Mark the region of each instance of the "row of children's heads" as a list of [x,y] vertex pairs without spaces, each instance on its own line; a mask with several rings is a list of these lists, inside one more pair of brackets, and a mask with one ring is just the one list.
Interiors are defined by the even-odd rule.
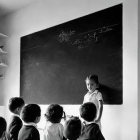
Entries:
[[14,114],[20,115],[21,119],[26,123],[32,122],[37,123],[40,121],[41,111],[41,109],[39,105],[35,104],[27,104],[26,106],[24,100],[20,97],[13,97],[9,100],[9,104],[8,106],[10,111]]
[[[22,98],[18,97],[14,97],[9,100],[9,109],[12,113],[20,115],[22,120],[26,123],[31,122],[39,123],[41,114],[41,109],[39,105],[35,104],[29,104],[25,105],[24,100]],[[51,122],[54,123],[59,123],[61,120],[65,115],[64,111],[62,106],[58,104],[50,104],[47,109],[45,115],[46,120]],[[82,105],[81,105],[79,110],[80,116],[80,117],[84,119],[84,120],[89,122],[94,120],[96,116],[96,106],[92,103],[86,103]]]
[[[40,119],[41,113],[41,109],[39,105],[35,104],[29,104],[25,105],[25,103],[23,99],[19,97],[14,97],[9,100],[9,109],[11,112],[15,114],[20,115],[21,119],[26,123],[33,122],[38,123]],[[59,123],[61,120],[63,116],[63,113],[65,116],[64,110],[63,112],[63,107],[57,104],[53,104],[49,105],[46,111],[45,116],[46,120],[51,122],[54,123]]]
[[[81,120],[77,117],[73,117],[71,118],[65,122],[64,127],[64,134],[65,138],[69,139],[70,140],[75,140],[80,136],[81,132],[82,124],[81,125]],[[28,105],[24,106],[21,112],[22,119],[27,122],[33,122],[31,121],[36,120],[36,118],[40,116],[40,113],[41,111],[39,106],[35,104],[30,104]],[[91,117],[87,117],[92,115],[90,114],[92,110],[91,110],[92,108],[94,112],[95,107],[94,104],[90,103],[86,103],[82,105],[80,109],[81,111],[81,117],[82,117],[90,121],[93,116],[94,118],[95,114]],[[58,112],[57,115],[59,115],[52,118],[56,118],[53,120],[58,121],[58,118],[60,118],[60,114],[62,115],[63,108],[61,106],[53,104],[54,105],[50,105],[48,110],[48,114],[45,115],[49,115],[50,113],[49,119],[50,117],[52,121],[52,119],[51,116],[55,116],[54,115],[53,111],[55,110],[56,110],[56,112],[60,111],[61,113],[59,114]],[[0,138],[2,138],[5,134],[7,125],[6,120],[2,117],[0,117]],[[88,110],[87,115],[86,112],[87,108]],[[54,107],[54,110],[53,109]],[[56,119],[57,118],[57,120]]]
[[[69,139],[72,140],[74,140],[78,138],[81,132],[81,129],[82,127],[80,119],[77,117],[73,117],[71,118],[65,122],[64,127],[64,136]],[[5,137],[6,130],[7,126],[7,123],[5,119],[6,118],[0,117],[0,139],[6,138]],[[30,108],[36,107],[35,108],[37,109],[34,109],[35,110],[33,111],[38,110],[38,114],[40,109],[34,104],[27,106],[26,107],[27,110],[24,112],[26,112],[25,114],[30,112],[27,111],[32,111],[31,112],[34,110]],[[28,119],[26,118],[29,122],[30,121],[28,117]]]
[[[49,105],[47,109],[45,114],[46,120],[51,122],[54,123],[59,123],[63,117],[64,116],[65,118],[65,114],[63,108],[63,107],[57,104],[52,104],[50,105]],[[85,103],[81,105],[79,110],[80,114],[80,117],[84,119],[85,121],[89,122],[93,121],[96,117],[97,112],[96,107],[93,103],[89,102],[87,103]]]

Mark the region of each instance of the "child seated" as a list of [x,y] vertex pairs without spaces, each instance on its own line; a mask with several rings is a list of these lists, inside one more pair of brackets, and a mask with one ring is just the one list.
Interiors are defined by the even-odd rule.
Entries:
[[2,117],[0,117],[0,140],[7,140],[6,133],[7,124],[6,120]]
[[45,116],[46,120],[46,124],[43,134],[43,140],[62,140],[63,138],[63,125],[60,123],[63,115],[64,114],[63,107],[57,104],[53,104],[49,105],[46,111]]
[[36,104],[29,104],[27,105],[22,109],[21,114],[21,118],[23,121],[23,125],[19,132],[18,139],[19,140],[40,140],[40,135],[36,124],[40,121],[41,111],[40,106]]
[[80,119],[77,117],[72,117],[64,123],[64,137],[69,140],[78,140],[76,139],[80,136],[81,132],[82,125]]
[[9,109],[13,114],[10,120],[10,121],[7,132],[9,140],[16,140],[18,139],[18,135],[20,128],[21,130],[22,124],[22,120],[21,120],[19,115],[20,115],[21,110],[25,104],[23,99],[19,97],[12,97],[9,101],[9,106],[8,104]]
[[103,135],[102,134],[100,130],[99,125],[94,122],[96,118],[97,110],[95,104],[91,102],[87,102],[80,106],[80,114],[81,118],[85,121],[84,122],[85,125],[83,126],[81,134],[78,140],[92,140],[90,139],[95,140],[105,140]]

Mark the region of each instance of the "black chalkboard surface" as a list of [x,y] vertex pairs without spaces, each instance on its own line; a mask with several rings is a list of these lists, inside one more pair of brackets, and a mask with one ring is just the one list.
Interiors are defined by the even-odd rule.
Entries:
[[24,99],[26,103],[51,104],[49,103],[70,104],[80,104],[83,102],[83,98],[87,91],[86,87],[85,82],[86,77],[90,74],[97,74],[99,78],[100,86],[100,90],[102,93],[105,104],[122,104],[122,37],[122,4],[117,5],[95,13],[78,18],[56,26],[21,37],[21,54],[20,77],[20,94]]

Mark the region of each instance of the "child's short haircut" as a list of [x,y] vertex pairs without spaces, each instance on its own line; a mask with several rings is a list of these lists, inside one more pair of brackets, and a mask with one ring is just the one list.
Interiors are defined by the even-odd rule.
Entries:
[[47,109],[46,112],[46,114],[45,115],[47,120],[53,123],[59,123],[61,121],[63,114],[63,107],[57,104],[50,104]]
[[35,104],[29,104],[25,106],[24,106],[22,110],[20,116],[21,114],[21,119],[26,123],[35,122],[36,118],[41,116],[41,110],[39,105]]
[[67,139],[71,140],[75,140],[79,137],[81,133],[81,129],[82,127],[80,119],[77,117],[73,117],[71,118],[65,122],[64,127],[64,137]]
[[98,77],[97,75],[89,75],[86,79],[85,81],[89,80],[93,80],[96,84],[99,84]]
[[24,106],[25,102],[24,101],[21,97],[13,97],[9,100],[9,104],[8,107],[9,105],[9,109],[13,114],[15,110],[16,109],[20,107]]
[[0,117],[0,137],[1,139],[4,132],[5,132],[7,127],[7,123],[5,119],[2,117]]
[[95,104],[91,102],[86,102],[88,103],[84,103],[84,104],[80,106],[80,113],[81,119],[82,117],[85,121],[90,122],[94,120],[96,116],[97,110]]

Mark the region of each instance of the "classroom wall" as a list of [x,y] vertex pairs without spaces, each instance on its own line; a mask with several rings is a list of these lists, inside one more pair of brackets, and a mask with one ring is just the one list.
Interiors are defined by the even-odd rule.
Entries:
[[[138,61],[137,57],[138,47],[137,43],[138,39],[137,32],[138,29],[137,24],[137,10],[138,10],[137,6],[138,0],[105,0],[76,0],[78,1],[73,0],[69,1],[63,0],[54,0],[48,1],[40,0],[30,5],[10,14],[7,16],[1,18],[0,23],[0,31],[9,35],[7,43],[8,49],[8,67],[5,78],[3,81],[4,86],[3,95],[4,93],[6,98],[5,103],[7,104],[9,98],[13,96],[19,96],[20,76],[20,37],[46,28],[51,27],[78,17],[92,13],[106,8],[120,3],[123,3],[124,12],[123,17],[123,105],[104,105],[104,109],[102,119],[102,131],[104,135],[107,140],[136,140],[138,136],[138,84],[137,80],[138,74],[137,67],[138,69]],[[78,115],[79,105],[69,105],[64,107],[67,114],[72,115],[70,114]],[[47,105],[42,105],[42,114],[44,114]],[[38,126],[42,127],[44,119],[43,118]],[[7,115],[10,112],[6,112],[7,120],[9,115]]]
[[[140,55],[138,55],[138,108],[140,108],[140,99],[139,101],[140,97],[139,93],[140,89]],[[140,139],[140,111],[138,111],[138,139]],[[140,18],[138,18],[138,22],[139,23],[138,26],[138,46],[140,46]],[[140,2],[138,2],[138,17],[140,16]],[[138,54],[140,54],[140,47],[138,47]]]

